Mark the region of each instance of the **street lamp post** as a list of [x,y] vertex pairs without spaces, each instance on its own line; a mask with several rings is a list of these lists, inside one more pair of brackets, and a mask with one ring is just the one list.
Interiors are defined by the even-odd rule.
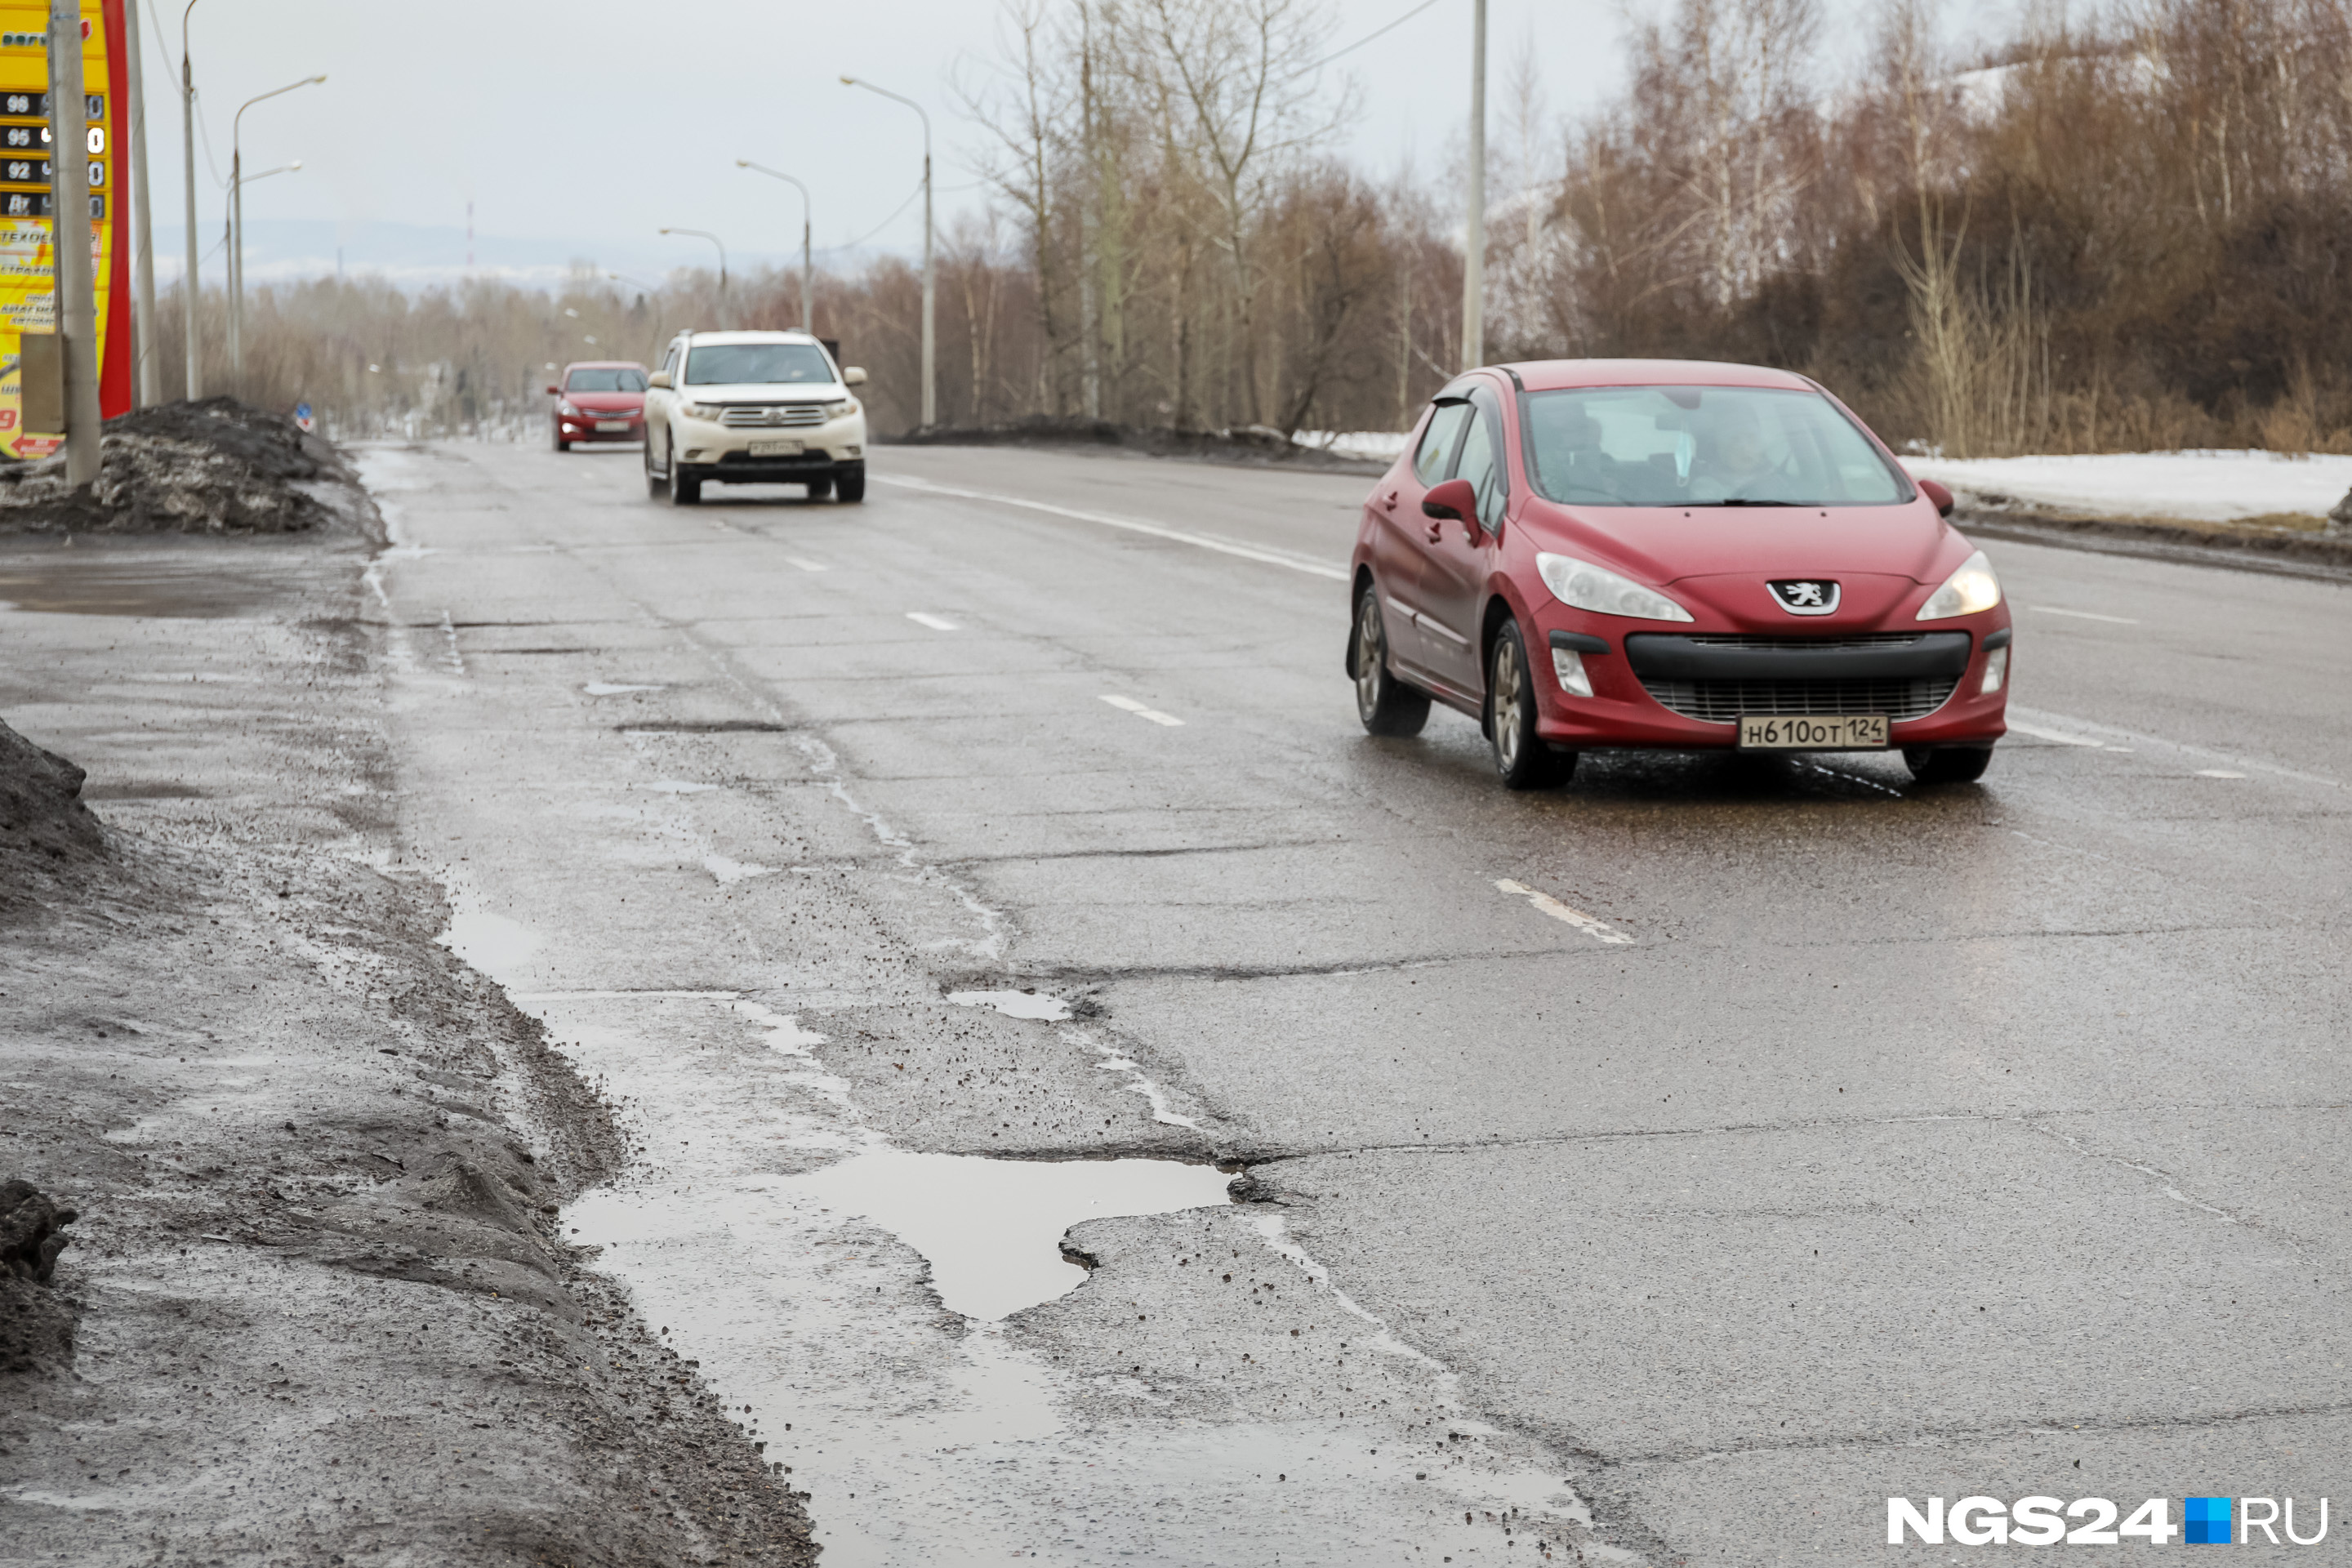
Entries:
[[185,195],[185,268],[183,276],[185,395],[191,402],[202,396],[198,322],[198,281],[199,261],[196,203],[195,142],[194,121],[194,89],[188,44],[188,21],[197,0],[189,0],[183,16],[183,133]]
[[127,80],[131,140],[129,158],[135,226],[134,275],[134,399],[138,406],[149,406],[160,402],[161,368],[153,346],[155,303],[152,225],[152,204],[150,184],[143,85],[143,55],[140,35],[139,6],[134,4],[125,8]]
[[100,477],[102,417],[98,382],[92,225],[90,207],[85,67],[79,0],[48,0],[46,41],[53,177],[51,246],[55,314],[53,327],[65,358],[67,479],[77,489],[92,484]]
[[721,329],[725,328],[730,314],[727,264],[724,244],[719,236],[710,232],[688,228],[665,226],[658,231],[664,235],[678,234],[709,239],[718,247],[719,261],[719,305]]
[[806,186],[795,177],[745,159],[737,159],[738,166],[766,174],[794,185],[801,193],[803,202],[803,261],[801,289],[801,326],[803,332],[813,332],[812,288],[813,276],[811,219],[811,197]]
[[242,322],[244,285],[242,268],[243,228],[241,201],[244,180],[241,172],[241,121],[243,113],[258,103],[310,85],[322,84],[327,79],[323,72],[247,100],[233,118],[232,142],[232,169],[230,184],[232,233],[234,237],[229,261],[230,278],[229,306],[229,354],[232,374],[237,379],[237,390],[243,392]]
[[924,139],[923,180],[924,200],[924,237],[922,286],[921,360],[921,426],[928,428],[936,424],[935,288],[933,225],[931,132],[927,112],[916,101],[855,77],[844,76],[839,79],[845,85],[864,88],[913,109],[922,120]]
[[1463,314],[1463,369],[1474,369],[1484,364],[1483,280],[1485,247],[1486,0],[1474,0],[1474,27],[1471,121],[1469,131],[1469,170]]

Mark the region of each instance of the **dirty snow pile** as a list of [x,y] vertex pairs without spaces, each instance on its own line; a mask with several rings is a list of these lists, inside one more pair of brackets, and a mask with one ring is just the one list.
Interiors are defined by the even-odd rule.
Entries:
[[2216,524],[2284,515],[2320,519],[2338,511],[2337,523],[2352,521],[2352,456],[2291,456],[2260,450],[2194,451],[1980,459],[1904,458],[1905,465],[1917,478],[1934,479],[1984,502],[2006,501],[2100,517],[2185,520]]
[[34,900],[36,885],[53,884],[62,872],[103,855],[105,845],[100,823],[78,796],[86,775],[81,768],[26,740],[4,722],[0,722],[0,919]]
[[300,431],[290,419],[222,396],[143,409],[106,423],[101,437],[101,476],[89,490],[76,491],[67,484],[64,455],[0,470],[0,531],[278,533],[320,529],[354,516],[346,496],[356,494],[355,479],[330,442]]

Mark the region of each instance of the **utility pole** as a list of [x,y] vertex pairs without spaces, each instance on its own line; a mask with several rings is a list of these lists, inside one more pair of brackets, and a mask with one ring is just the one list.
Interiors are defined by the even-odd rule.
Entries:
[[719,265],[719,307],[720,330],[727,330],[731,315],[729,301],[729,282],[726,255],[723,240],[713,232],[664,226],[659,231],[663,235],[680,234],[709,240],[717,247]]
[[924,140],[923,175],[924,210],[924,236],[921,304],[921,427],[928,428],[936,425],[935,281],[931,132],[927,112],[914,100],[847,75],[840,78],[843,84],[861,87],[915,110],[922,121]]
[[79,0],[49,0],[47,44],[50,103],[53,262],[57,331],[61,334],[66,367],[68,482],[77,488],[93,484],[100,475],[101,419],[98,378],[87,119]]
[[184,157],[185,196],[185,256],[183,288],[185,374],[185,396],[192,401],[202,397],[199,329],[199,248],[196,204],[195,136],[194,118],[194,94],[191,59],[188,48],[188,21],[197,0],[189,0],[183,16],[183,62]]
[[155,309],[152,202],[143,89],[143,56],[140,30],[141,6],[135,0],[125,8],[131,173],[135,211],[134,294],[134,401],[138,406],[152,406],[161,402],[161,363],[154,351]]
[[1486,149],[1486,0],[1474,0],[1474,29],[1471,117],[1469,131],[1469,163],[1463,312],[1463,369],[1474,369],[1484,364],[1484,298]]

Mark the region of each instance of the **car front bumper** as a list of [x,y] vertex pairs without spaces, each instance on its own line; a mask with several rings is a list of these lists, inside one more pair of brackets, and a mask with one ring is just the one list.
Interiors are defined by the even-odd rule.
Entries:
[[[1845,629],[1811,636],[1624,621],[1615,617],[1575,616],[1576,626],[1539,626],[1528,647],[1540,701],[1538,733],[1565,749],[1732,749],[1738,745],[1738,718],[1748,714],[1822,716],[1877,712],[1887,716],[1890,748],[1989,744],[2004,734],[2011,634],[2005,618],[1997,611],[1946,622]],[[1555,645],[1576,651],[1593,695],[1586,698],[1563,689],[1550,653]],[[1989,660],[1999,653],[2004,668],[1994,689],[1984,690]]]
[[[586,414],[580,416],[556,416],[556,428],[560,439],[576,442],[635,442],[644,439],[645,425],[642,414],[604,416]],[[612,422],[617,419],[625,419],[627,428],[621,431],[598,429],[599,425]]]
[[[701,478],[726,482],[796,482],[863,466],[866,432],[863,414],[852,414],[815,426],[794,427],[729,427],[709,420],[676,417],[672,426],[672,445],[679,459]],[[752,455],[752,445],[798,441],[802,448],[798,453]]]

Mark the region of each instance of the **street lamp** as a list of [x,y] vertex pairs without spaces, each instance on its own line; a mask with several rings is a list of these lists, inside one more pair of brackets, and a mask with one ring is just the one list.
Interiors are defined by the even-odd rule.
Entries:
[[719,307],[720,323],[723,329],[729,316],[728,277],[725,248],[722,241],[717,234],[688,228],[665,226],[658,231],[664,235],[678,234],[709,239],[718,247],[719,261]]
[[763,174],[793,184],[800,191],[803,200],[803,263],[801,293],[802,331],[813,333],[812,292],[812,258],[810,208],[810,195],[805,185],[797,178],[751,161],[738,158],[737,166]]
[[201,397],[197,313],[199,262],[196,205],[195,142],[194,121],[194,90],[188,46],[188,21],[197,0],[189,0],[183,16],[183,69],[184,157],[185,189],[185,269],[183,281],[186,397],[192,402]]
[[[229,275],[241,288],[242,271],[242,235],[232,219],[225,218],[224,252]],[[228,210],[233,214],[239,210],[236,198],[241,187],[274,174],[298,171],[303,166],[298,160],[248,177],[233,174],[229,194]],[[236,318],[240,331],[232,336],[241,337],[241,311]],[[235,368],[241,370],[241,362]]]
[[928,428],[936,424],[935,333],[935,285],[933,258],[933,226],[931,135],[928,114],[918,102],[846,74],[839,79],[843,84],[866,89],[913,109],[922,120],[924,139],[923,179],[924,199],[924,239],[922,289],[921,368],[921,426]]
[[1486,0],[1474,0],[1472,99],[1469,135],[1469,183],[1465,232],[1465,261],[1463,311],[1463,369],[1474,369],[1484,365],[1483,281],[1485,244]]
[[310,85],[322,84],[328,78],[320,73],[253,98],[241,106],[232,120],[231,224],[234,239],[230,256],[229,339],[231,371],[238,380],[237,390],[243,391],[242,320],[243,300],[242,246],[244,233],[242,221],[241,129],[242,114],[258,103]]

